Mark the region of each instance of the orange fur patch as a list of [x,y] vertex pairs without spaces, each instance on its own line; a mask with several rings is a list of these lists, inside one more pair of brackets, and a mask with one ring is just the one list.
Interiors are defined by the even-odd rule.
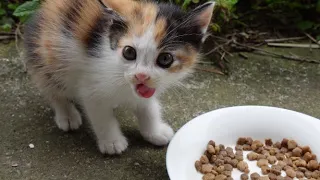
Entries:
[[161,18],[157,20],[155,24],[155,29],[154,33],[155,41],[156,43],[160,44],[163,38],[165,37],[166,33],[167,24],[166,19],[162,18]]
[[178,65],[170,67],[168,70],[169,72],[174,73],[178,72],[185,68],[189,68],[193,66],[196,62],[198,54],[195,49],[189,46],[185,46],[185,48],[175,51],[174,54],[176,57],[180,62]]
[[89,37],[89,35],[91,31],[95,25],[99,17],[103,15],[102,9],[100,5],[96,2],[91,0],[88,0],[84,2],[83,7],[85,7],[79,10],[79,14],[81,15],[77,20],[77,26],[75,34],[82,42],[86,43]]

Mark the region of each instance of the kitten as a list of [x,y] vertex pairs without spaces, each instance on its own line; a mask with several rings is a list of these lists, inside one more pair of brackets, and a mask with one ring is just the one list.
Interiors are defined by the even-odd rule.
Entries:
[[189,12],[184,12],[175,5],[159,3],[148,1],[120,0],[50,0],[44,2],[41,7],[26,24],[25,34],[26,65],[33,80],[43,95],[50,103],[55,112],[55,121],[58,127],[65,131],[78,129],[82,122],[80,114],[73,103],[73,99],[80,103],[89,119],[97,139],[97,143],[101,153],[112,154],[120,154],[127,148],[128,144],[112,111],[116,105],[128,105],[132,107],[137,117],[141,134],[148,141],[158,146],[166,145],[174,135],[172,128],[162,120],[161,107],[158,100],[158,96],[171,86],[177,85],[182,79],[192,72],[192,68],[198,60],[200,48],[211,20],[214,3],[210,2],[202,5]]

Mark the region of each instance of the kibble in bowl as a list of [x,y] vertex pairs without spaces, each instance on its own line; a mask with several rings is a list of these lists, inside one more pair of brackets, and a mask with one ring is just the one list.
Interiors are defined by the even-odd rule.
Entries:
[[[204,153],[207,149],[209,140],[214,140],[216,145],[224,145],[223,156],[211,157],[208,161],[214,160],[218,157],[222,158],[225,154],[230,158],[226,158],[220,163],[226,163],[234,167],[230,177],[230,170],[222,170],[221,166],[219,171],[223,172],[221,176],[217,175],[218,171],[212,171],[205,177],[211,179],[215,179],[216,177],[230,179],[240,179],[242,174],[248,173],[248,178],[253,172],[258,172],[262,179],[268,179],[278,173],[279,167],[286,170],[282,170],[282,174],[285,178],[287,172],[289,176],[301,176],[303,173],[312,176],[309,171],[304,159],[309,160],[313,158],[308,152],[308,146],[312,149],[312,153],[320,159],[320,143],[319,139],[320,133],[320,120],[300,113],[288,110],[270,107],[252,106],[241,106],[216,110],[200,116],[189,122],[178,131],[168,147],[167,156],[167,168],[169,176],[171,180],[203,180],[204,174],[196,170],[195,163]],[[249,147],[253,147],[258,156],[251,156],[257,160],[248,162],[247,155],[250,151],[246,151]],[[235,149],[239,137],[248,137],[252,138],[250,142],[246,143],[241,147],[238,143],[237,150]],[[281,147],[282,139],[287,137],[287,140],[293,140],[300,146],[296,146],[293,142],[288,143],[290,147]],[[264,144],[271,144],[275,147],[281,148],[274,148],[270,146],[264,148],[254,140],[258,140]],[[260,162],[265,171],[263,175],[261,168],[257,166],[257,162],[261,159],[267,159]],[[241,153],[236,151],[243,151],[243,161],[247,162],[249,167],[249,173],[246,168],[246,164],[242,162]],[[231,161],[236,161],[240,162],[239,167],[243,172],[237,169],[237,165],[233,166]],[[309,169],[315,168],[315,163],[313,160],[309,165]],[[294,168],[294,172],[287,166],[283,166],[291,163]],[[301,158],[295,157],[301,154],[306,154],[306,156]],[[233,148],[234,156],[231,153],[228,147]],[[265,163],[269,163],[270,168],[264,167]],[[313,175],[320,174],[317,170]],[[213,151],[210,146],[211,151],[216,153],[216,149]],[[279,164],[277,158],[281,159]],[[228,169],[232,168],[227,164]],[[282,159],[289,157],[291,159]],[[213,168],[216,168],[213,164]]]

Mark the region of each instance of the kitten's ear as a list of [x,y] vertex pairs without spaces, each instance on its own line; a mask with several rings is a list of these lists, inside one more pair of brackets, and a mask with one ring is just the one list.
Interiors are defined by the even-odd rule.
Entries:
[[199,25],[201,29],[201,31],[204,35],[207,31],[208,27],[211,22],[211,18],[212,18],[213,11],[215,4],[215,2],[211,1],[213,2],[208,2],[204,4],[199,6],[193,10],[191,12],[191,16],[193,16],[194,23],[197,23],[198,27]]

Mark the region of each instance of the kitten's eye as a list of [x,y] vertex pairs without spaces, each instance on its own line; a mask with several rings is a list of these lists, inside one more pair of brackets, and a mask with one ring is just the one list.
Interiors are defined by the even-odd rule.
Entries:
[[136,51],[133,47],[129,46],[125,46],[123,49],[122,53],[124,58],[127,60],[132,61],[136,59]]
[[172,64],[174,60],[173,61],[173,56],[171,54],[167,53],[161,53],[158,57],[156,62],[159,67],[164,68],[169,68]]

